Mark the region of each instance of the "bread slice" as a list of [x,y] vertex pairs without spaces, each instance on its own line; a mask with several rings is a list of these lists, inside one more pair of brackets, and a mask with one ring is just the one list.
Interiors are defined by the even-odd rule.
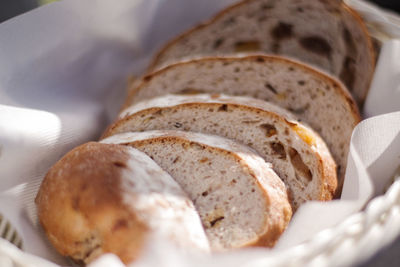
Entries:
[[220,93],[232,95],[244,95],[268,101],[292,112],[301,120],[309,124],[324,139],[338,166],[338,174],[339,180],[338,193],[341,189],[347,163],[347,157],[352,131],[361,119],[356,105],[351,96],[346,89],[339,81],[324,73],[295,61],[275,56],[248,56],[250,57],[207,58],[171,65],[144,78],[139,86],[133,89],[126,103],[125,107],[145,99],[170,93]]
[[228,54],[243,52],[262,52],[289,56],[319,67],[341,79],[346,85],[359,104],[364,102],[374,70],[375,58],[372,42],[359,15],[340,0],[245,0],[222,11],[209,21],[201,24],[174,39],[161,49],[151,65],[150,71],[175,61],[192,57]]
[[291,210],[285,186],[272,169],[263,159],[252,150],[231,140],[215,136],[181,131],[151,131],[147,132],[123,133],[102,140],[102,142],[130,145],[146,153],[175,179],[192,200],[200,216],[212,249],[219,250],[249,246],[263,246],[272,247],[286,227],[291,217]]
[[109,136],[124,132],[135,131],[162,130],[182,130],[217,135],[235,140],[252,148],[260,154],[266,162],[271,162],[274,170],[287,186],[292,197],[292,205],[295,211],[303,202],[311,200],[332,200],[337,184],[335,164],[326,145],[320,137],[308,127],[295,121],[288,112],[261,100],[243,97],[234,97],[219,95],[204,95],[189,96],[169,95],[138,103],[123,112],[123,118],[109,127],[103,136]]
[[113,253],[120,257],[123,262],[128,263],[140,256],[143,248],[149,240],[150,236],[160,236],[171,241],[181,248],[191,249],[209,250],[209,245],[199,218],[191,201],[174,180],[145,154],[130,147],[90,142],[74,149],[68,153],[50,169],[42,183],[36,199],[38,214],[41,223],[50,241],[61,254],[71,257],[75,261],[87,264],[97,257],[104,253]]

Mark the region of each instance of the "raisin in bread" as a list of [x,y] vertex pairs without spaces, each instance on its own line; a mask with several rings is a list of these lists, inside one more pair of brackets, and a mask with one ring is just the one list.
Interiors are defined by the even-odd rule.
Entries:
[[261,157],[252,150],[231,140],[216,136],[180,131],[151,131],[147,132],[137,132],[123,133],[106,138],[101,142],[130,145],[146,153],[175,179],[192,200],[200,216],[212,249],[217,251],[232,248],[238,248],[246,246],[263,246],[272,247],[287,226],[292,213],[285,186],[272,169]]
[[259,153],[267,162],[271,162],[274,170],[287,186],[292,197],[292,205],[295,210],[303,203],[310,200],[331,200],[336,189],[337,183],[335,164],[326,145],[320,137],[308,127],[294,120],[289,112],[264,101],[250,98],[218,95],[205,95],[189,96],[169,95],[141,102],[127,109],[121,114],[122,118],[108,128],[103,136],[108,136],[123,132],[157,130],[182,130],[217,135],[232,139],[249,146]]
[[307,123],[324,139],[337,164],[338,175],[339,179],[338,192],[341,191],[347,163],[347,158],[352,131],[361,119],[356,105],[351,96],[343,85],[337,80],[322,72],[295,61],[275,56],[248,56],[250,57],[212,58],[206,58],[183,63],[174,64],[143,78],[141,84],[133,89],[127,100],[125,107],[149,98],[170,93],[176,94],[189,93],[222,93],[232,95],[244,95],[268,101],[288,110],[295,114],[298,118]]
[[71,257],[75,261],[82,263],[87,263],[104,253],[113,253],[119,256],[123,262],[128,263],[140,256],[143,248],[151,236],[162,236],[182,248],[196,248],[207,251],[209,245],[199,218],[191,201],[174,180],[145,154],[130,147],[91,142],[77,147],[68,153],[49,170],[41,186],[36,199],[39,219],[50,241],[61,254]]
[[155,58],[150,69],[156,68],[187,57],[228,54],[243,52],[260,52],[277,54],[289,56],[319,67],[341,79],[349,89],[358,103],[362,104],[365,99],[374,70],[375,58],[372,42],[359,15],[342,1],[336,0],[245,0],[222,11],[208,22],[203,23],[174,39],[161,49]]

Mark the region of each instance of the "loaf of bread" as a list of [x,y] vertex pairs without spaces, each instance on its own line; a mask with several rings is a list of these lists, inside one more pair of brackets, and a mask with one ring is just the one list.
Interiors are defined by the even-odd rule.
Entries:
[[272,163],[274,170],[287,186],[292,199],[292,205],[295,211],[303,203],[310,200],[332,200],[337,184],[335,164],[326,145],[320,137],[308,127],[292,119],[292,115],[278,107],[260,100],[244,97],[200,94],[191,96],[183,95],[169,95],[141,102],[125,110],[122,114],[122,118],[108,128],[103,136],[108,136],[123,132],[157,130],[178,130],[199,132],[221,136],[233,139],[254,149],[268,162]]
[[197,133],[178,131],[150,131],[146,132],[132,132],[119,134],[106,138],[101,142],[127,145],[134,147],[146,153],[175,179],[192,200],[199,214],[212,249],[219,250],[249,246],[263,246],[272,247],[287,226],[292,213],[285,186],[272,169],[261,157],[252,150],[231,140],[221,137]]
[[356,105],[351,96],[346,89],[339,81],[324,73],[301,63],[276,56],[248,56],[250,57],[206,58],[171,65],[150,75],[144,77],[139,85],[132,90],[124,108],[143,100],[170,93],[179,94],[208,93],[212,94],[219,93],[233,95],[244,95],[268,101],[292,112],[301,120],[309,124],[325,141],[337,164],[339,182],[337,190],[340,194],[343,183],[347,162],[350,140],[353,129],[360,120],[360,116]]
[[210,20],[197,26],[174,39],[162,48],[151,64],[150,71],[169,63],[186,58],[247,52],[262,52],[289,56],[319,67],[341,79],[349,89],[359,104],[363,103],[367,93],[374,69],[375,59],[372,42],[360,17],[341,0],[245,0],[222,11]]
[[179,247],[187,249],[191,248],[208,251],[209,245],[198,215],[191,201],[174,180],[145,154],[131,147],[91,142],[77,147],[68,153],[50,169],[41,185],[36,201],[39,219],[50,241],[61,254],[67,256],[80,263],[88,263],[105,252],[113,253],[120,257],[123,262],[128,263],[139,257],[143,249],[152,236],[168,239]]
[[[147,243],[158,238],[167,239],[178,247],[203,251],[219,251],[250,246],[273,247],[289,223],[293,212],[303,203],[310,200],[326,201],[339,196],[343,183],[352,131],[361,118],[356,104],[363,105],[374,69],[375,57],[371,41],[359,16],[340,0],[245,0],[222,11],[209,21],[194,28],[172,40],[156,55],[149,69],[153,72],[136,81],[131,87],[126,101],[117,121],[106,130],[100,143],[92,142],[79,146],[68,153],[49,170],[39,190],[36,200],[39,219],[50,241],[60,253],[82,264],[88,263],[102,254],[109,252],[116,254],[124,263],[130,263],[139,257]],[[339,78],[353,94],[355,101],[342,83],[326,73]]]

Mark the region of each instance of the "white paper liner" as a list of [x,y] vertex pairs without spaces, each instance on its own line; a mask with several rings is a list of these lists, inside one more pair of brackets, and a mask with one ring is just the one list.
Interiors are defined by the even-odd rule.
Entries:
[[[33,202],[40,182],[48,168],[65,153],[73,147],[86,141],[95,139],[116,114],[125,94],[126,82],[130,75],[142,73],[155,49],[168,39],[235,1],[231,0],[216,1],[208,0],[121,0],[117,1],[97,0],[86,1],[70,0],[48,5],[6,22],[0,25],[0,178],[0,211],[17,229],[23,238],[25,251],[62,265],[70,264],[51,248],[38,225]],[[315,237],[316,232],[336,225],[364,206],[370,197],[379,193],[387,186],[400,159],[400,113],[392,113],[364,121],[354,130],[342,200],[328,203],[311,203],[301,208],[293,219],[290,226],[275,250],[256,249],[224,254],[214,257],[180,255],[169,245],[153,242],[148,251],[148,255],[136,264],[140,266],[166,265],[175,266],[226,266],[243,266],[247,264],[268,263],[301,265],[313,261],[324,266],[334,265],[322,257],[328,247],[338,249],[331,233],[337,233],[343,240],[343,233],[337,230],[340,226],[326,230]],[[393,111],[400,110],[399,75],[399,40],[391,40],[400,37],[399,19],[361,1],[346,1],[362,13],[380,34],[380,39],[384,41],[373,82],[365,106],[364,115],[368,117]],[[26,256],[9,248],[8,243],[0,242],[0,260],[15,262]],[[341,259],[343,264],[369,256],[380,247],[381,243],[369,246],[365,253],[356,257],[351,253]],[[32,261],[30,266],[45,266],[38,263]],[[113,261],[114,257],[107,257],[107,264]],[[25,266],[26,261],[21,260],[18,266]],[[92,265],[104,264],[101,259]],[[400,226],[392,225],[393,229]],[[312,240],[299,245],[306,240]]]

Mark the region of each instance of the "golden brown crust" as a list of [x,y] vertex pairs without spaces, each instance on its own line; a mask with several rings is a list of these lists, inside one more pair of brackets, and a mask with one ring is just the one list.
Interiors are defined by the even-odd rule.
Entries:
[[148,228],[139,221],[126,205],[122,201],[120,194],[120,173],[127,159],[127,154],[124,148],[118,145],[108,145],[92,142],[75,148],[68,153],[50,169],[41,186],[35,201],[37,205],[38,215],[40,221],[51,242],[62,255],[69,256],[76,261],[82,261],[88,263],[102,253],[111,252],[117,254],[123,262],[127,263],[138,257]]

